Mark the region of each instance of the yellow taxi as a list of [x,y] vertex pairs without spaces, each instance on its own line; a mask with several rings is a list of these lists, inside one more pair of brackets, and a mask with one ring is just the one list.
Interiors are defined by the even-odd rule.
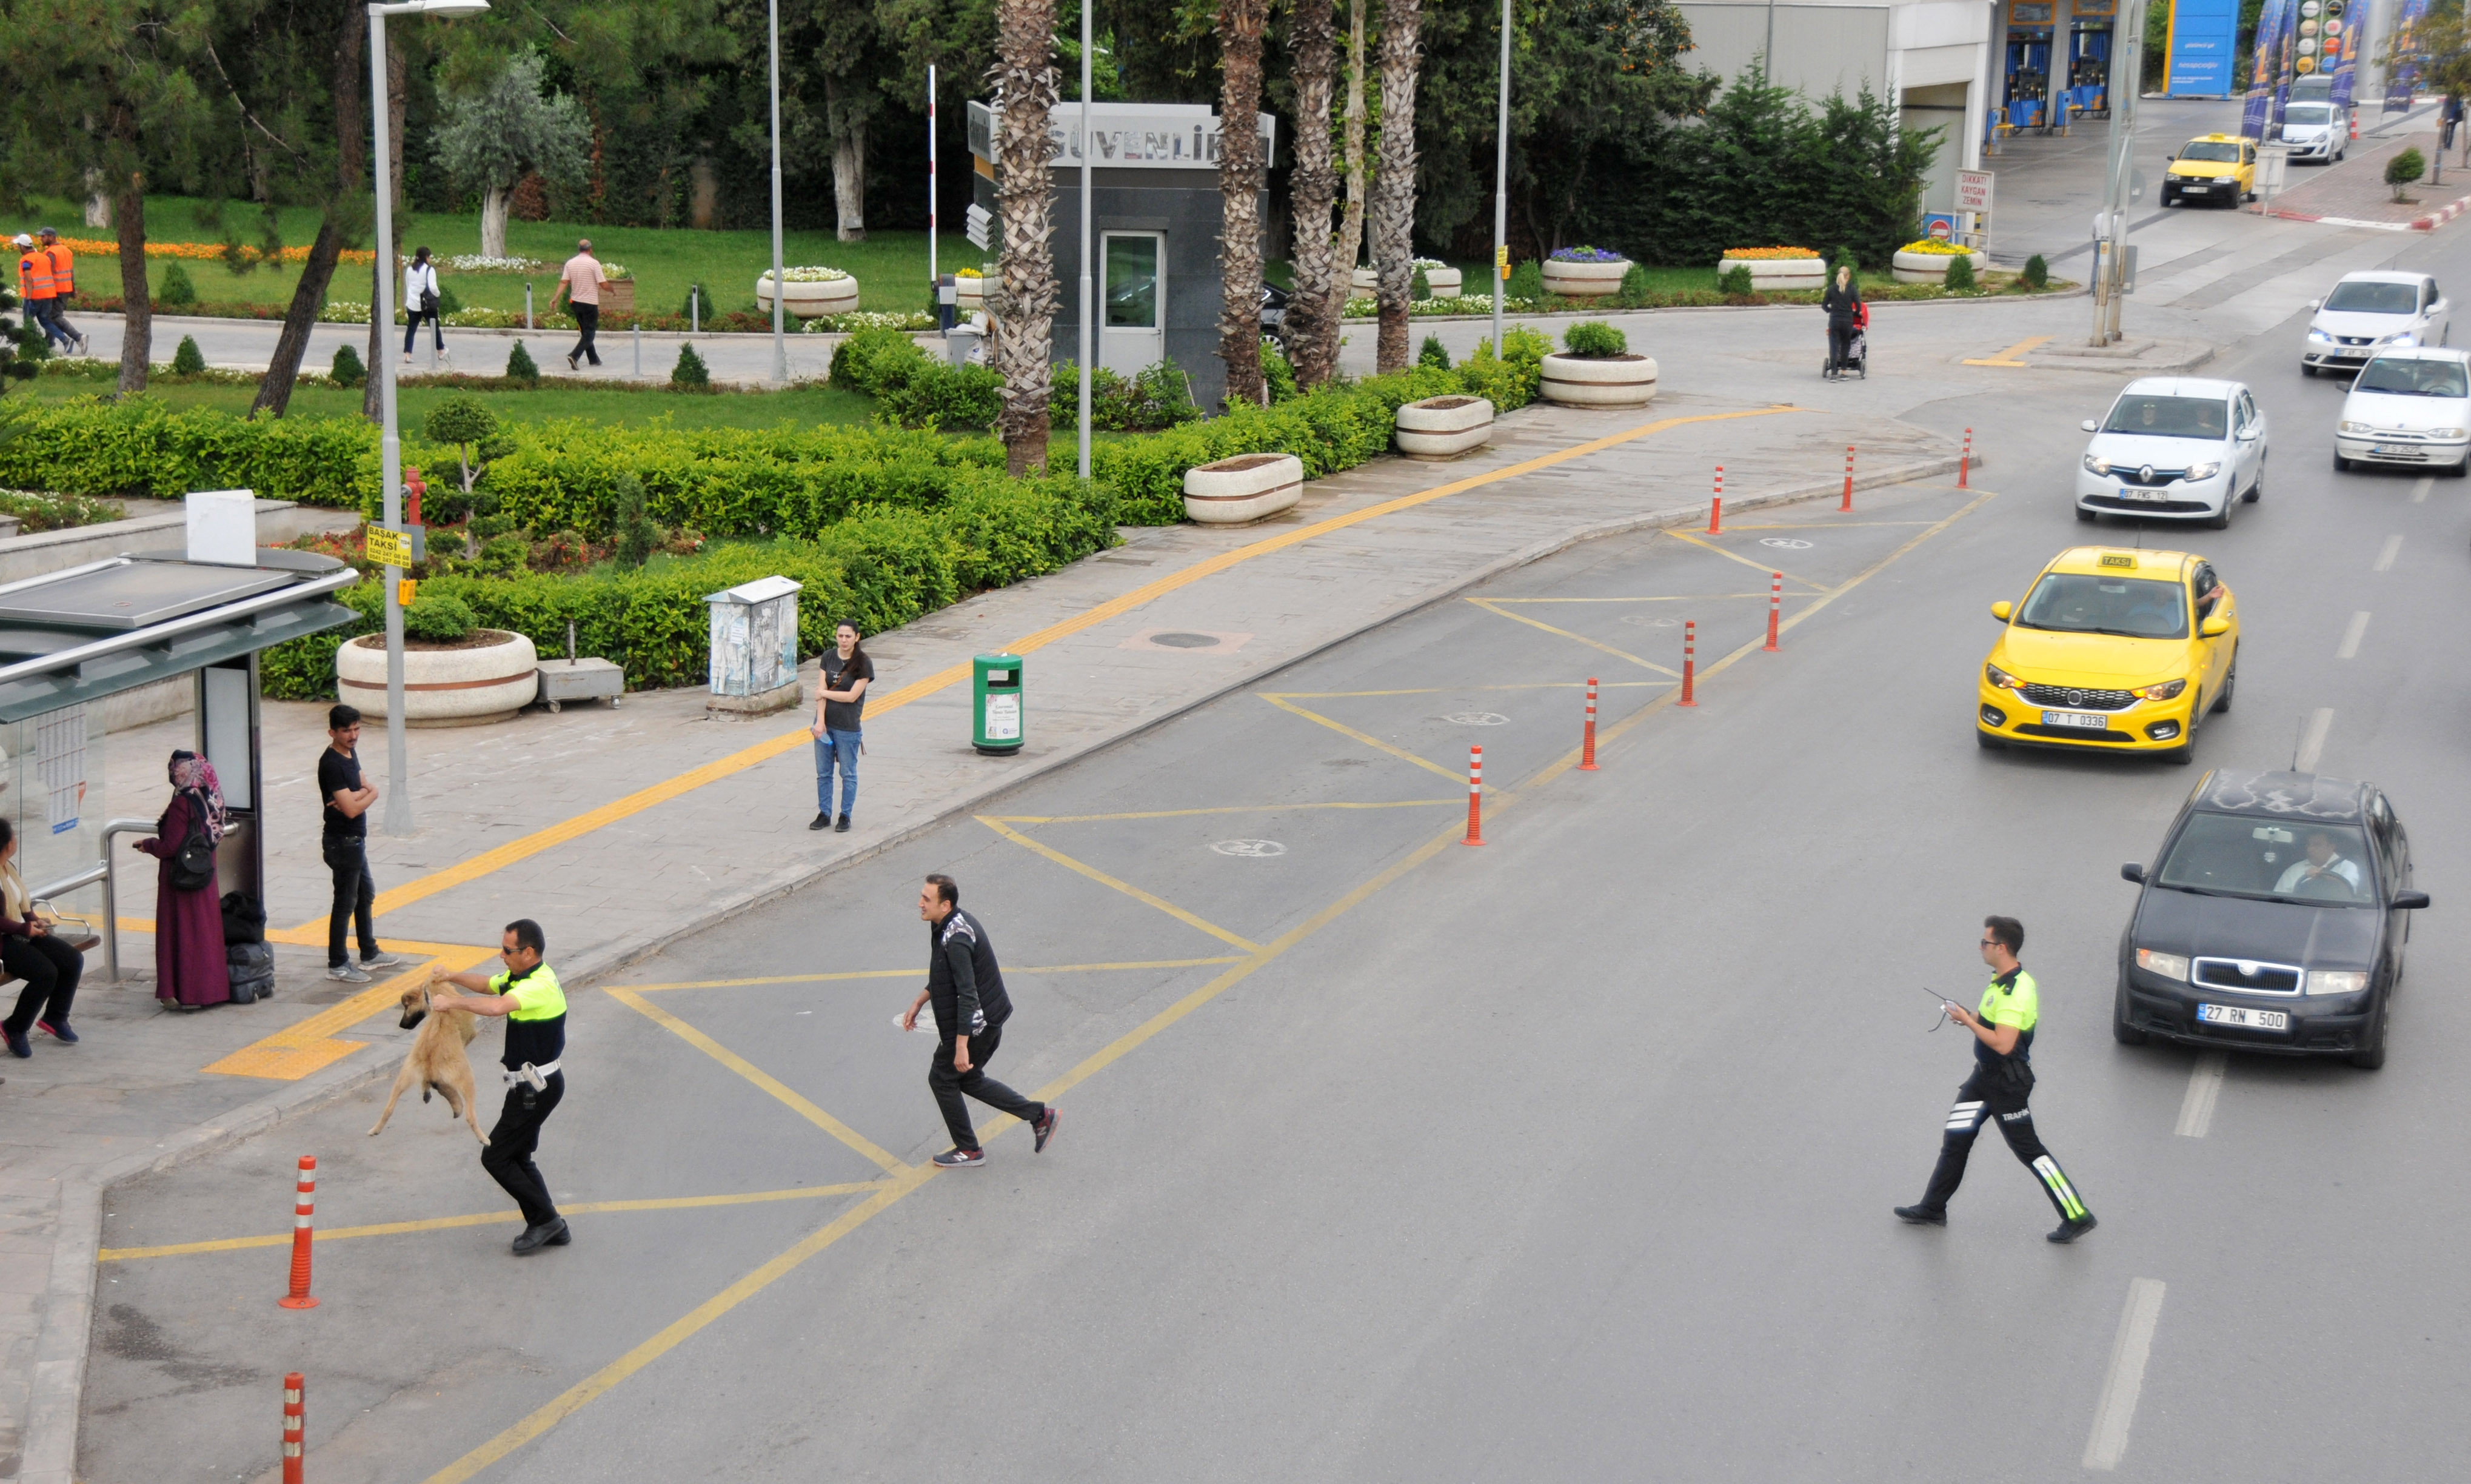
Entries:
[[2200,718],[2230,708],[2235,683],[2239,624],[2234,598],[2209,561],[2195,554],[2083,547],[2064,551],[2041,571],[2020,602],[1995,601],[1990,611],[2006,627],[1982,667],[1976,739],[1985,749],[2013,744],[2160,755],[2177,764],[2191,762]]
[[2218,201],[2234,207],[2255,196],[2256,141],[2240,136],[2213,133],[2187,142],[2174,157],[2160,188],[2160,205],[2168,207],[2195,200]]

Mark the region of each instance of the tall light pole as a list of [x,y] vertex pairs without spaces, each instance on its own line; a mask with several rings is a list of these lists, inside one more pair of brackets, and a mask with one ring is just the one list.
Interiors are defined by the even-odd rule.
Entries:
[[[367,5],[374,144],[376,258],[374,321],[380,327],[391,326],[394,288],[388,134],[389,96],[384,23],[388,15],[466,15],[489,11],[488,0],[405,0],[401,3]],[[402,567],[385,566],[384,592],[388,681],[388,783],[383,827],[388,835],[409,835],[414,829],[408,789],[408,761],[405,724],[404,635],[400,589]],[[400,446],[395,357],[378,355],[382,431],[382,527],[398,531],[403,530]]]
[[780,82],[778,23],[778,0],[767,0],[769,67],[771,168],[770,173],[773,289],[773,353],[772,381],[785,385],[788,378],[786,355],[785,325],[785,290],[783,255],[783,203],[780,131]]
[[1500,31],[1499,95],[1498,106],[1494,282],[1492,287],[1493,316],[1493,342],[1495,358],[1505,360],[1503,301],[1506,296],[1508,274],[1506,236],[1507,211],[1507,165],[1510,137],[1510,72],[1512,27],[1512,0],[1502,0]]
[[1094,313],[1092,259],[1092,187],[1093,183],[1091,116],[1093,29],[1092,12],[1094,0],[1080,0],[1081,23],[1079,152],[1079,309],[1077,438],[1077,474],[1083,482],[1092,479],[1092,364]]
[[2109,88],[2111,116],[2103,242],[2097,250],[2099,269],[2094,286],[2095,328],[2090,343],[2104,346],[2121,338],[2122,299],[2127,286],[2128,213],[2134,192],[2134,150],[2138,90],[2141,85],[2141,47],[2146,0],[2130,0],[2120,6],[2112,51]]

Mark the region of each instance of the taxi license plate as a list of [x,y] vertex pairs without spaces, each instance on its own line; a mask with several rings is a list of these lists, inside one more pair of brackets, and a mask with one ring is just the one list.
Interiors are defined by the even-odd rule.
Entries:
[[2118,498],[2125,502],[2164,503],[2171,498],[2166,490],[2124,486],[2119,489]]
[[2069,727],[2093,730],[2108,730],[2109,717],[2100,714],[2047,710],[2042,713],[2042,723],[2046,726]]
[[2205,1023],[2246,1028],[2284,1031],[2289,1029],[2289,1015],[2285,1012],[2200,1003],[2198,1008],[2198,1019]]

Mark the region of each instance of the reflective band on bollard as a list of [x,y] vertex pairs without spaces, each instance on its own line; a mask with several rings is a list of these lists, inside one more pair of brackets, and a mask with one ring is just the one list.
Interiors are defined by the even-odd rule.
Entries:
[[289,1294],[277,1302],[281,1307],[303,1309],[317,1307],[319,1301],[310,1295],[311,1279],[316,1160],[314,1156],[302,1156],[299,1161]]
[[1959,488],[1968,488],[1968,478],[1972,431],[1968,426],[1965,431],[1963,451],[1961,455],[1960,465]]
[[1772,579],[1771,609],[1769,617],[1767,638],[1764,648],[1767,653],[1778,651],[1778,640],[1780,610],[1781,573],[1775,573]]
[[1719,465],[1715,467],[1713,498],[1711,505],[1710,522],[1706,533],[1712,535],[1721,534],[1721,517],[1723,483],[1723,466]]
[[300,1373],[288,1373],[284,1378],[282,1466],[282,1484],[303,1484],[303,1455],[305,1418],[305,1377]]
[[1855,445],[1848,445],[1847,451],[1846,471],[1840,513],[1852,513],[1853,507]]

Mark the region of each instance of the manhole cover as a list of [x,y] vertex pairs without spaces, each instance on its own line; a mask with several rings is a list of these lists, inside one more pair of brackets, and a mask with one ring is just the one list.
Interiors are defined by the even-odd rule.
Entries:
[[1223,641],[1215,635],[1188,632],[1162,632],[1149,636],[1149,642],[1158,646],[1180,648],[1217,648]]
[[1263,839],[1239,839],[1216,841],[1209,847],[1214,852],[1228,856],[1250,858],[1265,858],[1286,854],[1286,847],[1280,842]]
[[1760,544],[1774,548],[1792,550],[1804,550],[1811,549],[1813,543],[1796,538],[1772,537],[1761,539]]
[[1474,726],[1493,726],[1505,724],[1509,718],[1501,715],[1488,712],[1463,712],[1446,716],[1443,719],[1452,724]]
[[1649,615],[1634,615],[1624,617],[1619,621],[1627,624],[1645,627],[1665,628],[1680,626],[1683,621],[1667,617],[1660,617]]

